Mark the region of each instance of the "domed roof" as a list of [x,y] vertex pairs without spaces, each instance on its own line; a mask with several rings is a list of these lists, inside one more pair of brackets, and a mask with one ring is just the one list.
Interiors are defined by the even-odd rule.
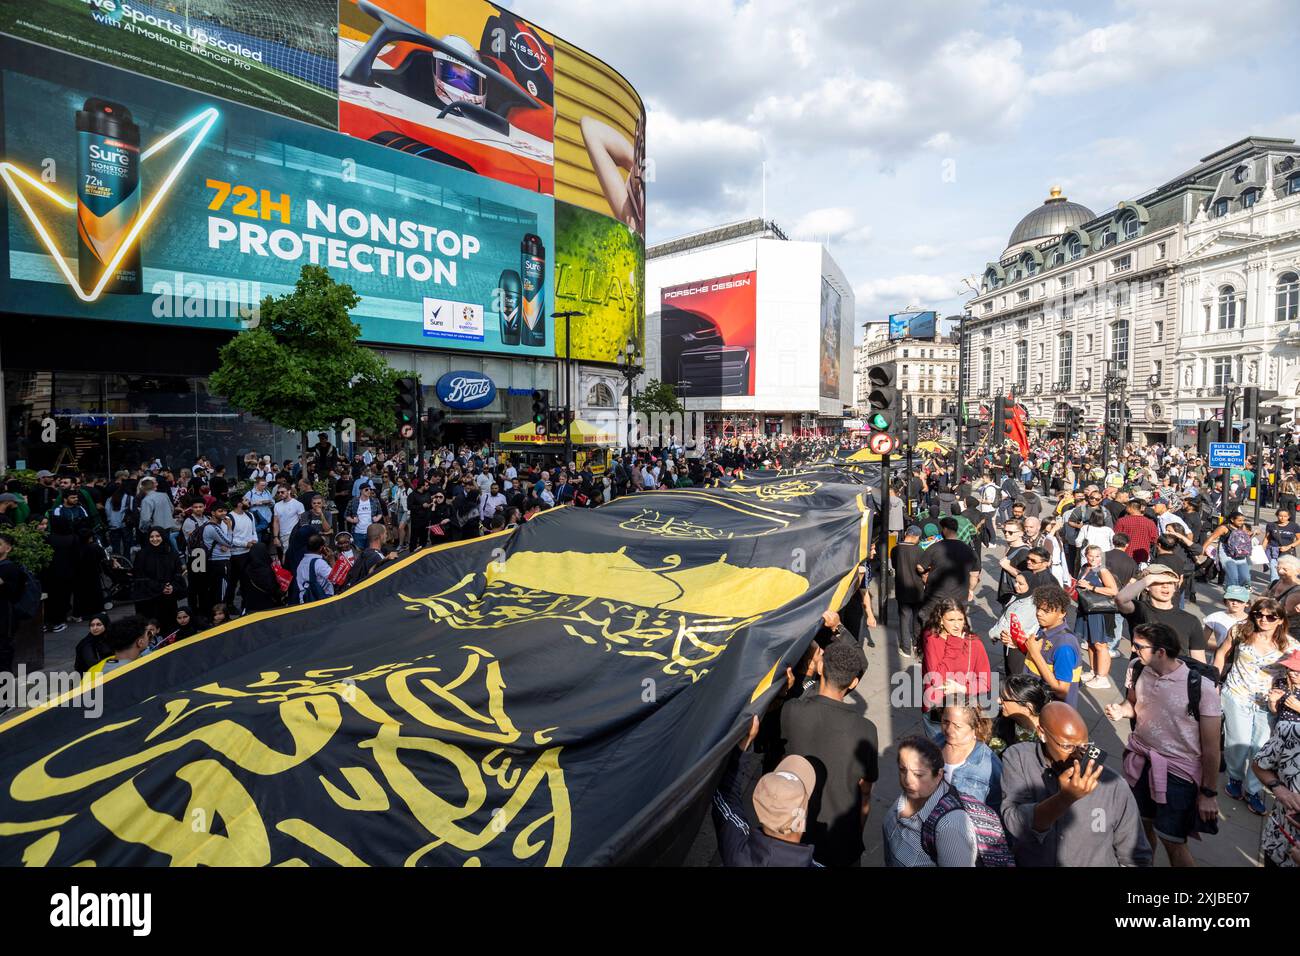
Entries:
[[1036,244],[1046,239],[1059,237],[1067,231],[1095,218],[1095,214],[1085,206],[1069,201],[1062,195],[1059,187],[1053,187],[1051,194],[1042,205],[1023,217],[1011,234],[1004,256],[1018,246],[1031,243]]

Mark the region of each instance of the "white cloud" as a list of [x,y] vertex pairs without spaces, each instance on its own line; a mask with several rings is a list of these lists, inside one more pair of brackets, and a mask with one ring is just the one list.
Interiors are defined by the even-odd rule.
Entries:
[[877,319],[912,306],[924,309],[936,309],[941,312],[948,311],[968,293],[961,284],[963,274],[958,272],[939,274],[912,273],[867,280],[854,286],[854,290],[858,316],[863,319]]
[[[762,141],[753,130],[719,119],[683,119],[664,109],[653,108],[649,112],[647,127],[647,162],[653,164],[653,180],[647,187],[652,211],[670,212],[670,219],[693,210],[711,210],[716,222],[743,211],[759,212],[754,199],[759,188],[762,153]],[[666,235],[663,221],[651,219],[652,226],[657,235]]]
[[1131,17],[1091,29],[1076,25],[1069,36],[1043,57],[1043,70],[1031,79],[1028,87],[1036,93],[1050,95],[1074,95],[1106,87],[1139,84],[1143,79],[1183,72],[1215,63],[1258,45],[1261,39],[1256,30],[1240,28],[1245,24],[1266,24],[1288,16],[1288,0],[1233,0],[1230,23],[1223,22],[1224,5],[1218,0],[1144,0],[1140,5],[1131,0],[1118,5],[1131,11]]
[[944,250],[936,246],[922,243],[922,244],[914,245],[911,250],[911,254],[916,258],[921,259],[933,259],[942,255]]

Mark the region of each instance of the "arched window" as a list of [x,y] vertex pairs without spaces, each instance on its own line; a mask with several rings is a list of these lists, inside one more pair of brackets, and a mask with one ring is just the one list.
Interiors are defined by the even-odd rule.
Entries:
[[1294,321],[1300,317],[1300,276],[1296,272],[1282,274],[1278,279],[1276,298],[1276,321]]
[[1230,285],[1225,285],[1219,288],[1218,303],[1218,330],[1233,329],[1237,327],[1238,305],[1237,295],[1234,287]]
[[587,398],[587,404],[591,407],[615,407],[615,400],[613,392],[608,385],[598,382],[590,388]]
[[1038,267],[1032,256],[1024,255],[1021,260],[1024,275],[1029,276],[1033,276],[1036,272]]
[[1230,201],[1227,197],[1219,199],[1215,202],[1212,208],[1212,215],[1216,218],[1226,216],[1230,208]]
[[1252,187],[1243,191],[1241,195],[1241,204],[1243,209],[1251,208],[1258,201],[1260,194],[1260,189]]
[[1077,236],[1071,236],[1066,243],[1066,252],[1070,260],[1079,259],[1082,254],[1082,244],[1080,240]]
[[1102,236],[1102,240],[1101,244],[1103,248],[1109,247],[1115,245],[1117,240],[1116,233],[1108,229]]
[[1250,177],[1250,167],[1247,165],[1241,165],[1234,171],[1234,181],[1239,184],[1247,181]]
[[1059,250],[1053,254],[1051,264],[1054,268],[1064,264],[1066,260],[1065,253]]
[[1136,215],[1128,215],[1123,220],[1120,225],[1123,235],[1126,240],[1135,238],[1139,234],[1140,224]]
[[1120,368],[1127,368],[1129,361],[1129,322],[1127,318],[1121,318],[1110,324],[1111,344],[1110,357]]
[[997,273],[992,269],[988,269],[985,274],[984,281],[985,288],[988,290],[996,289],[999,285],[999,281]]

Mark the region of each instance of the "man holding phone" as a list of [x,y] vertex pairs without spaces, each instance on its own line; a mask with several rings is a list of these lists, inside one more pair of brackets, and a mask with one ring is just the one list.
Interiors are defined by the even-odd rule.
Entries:
[[[1037,739],[1012,745],[1003,752],[1001,817],[1012,842],[1017,867],[1150,866],[1152,851],[1144,833],[1133,793],[1122,778],[1103,766],[1106,755],[1090,742],[1087,724],[1074,706],[1055,700],[1042,708]],[[1105,828],[1093,825],[1097,819],[1106,820]]]

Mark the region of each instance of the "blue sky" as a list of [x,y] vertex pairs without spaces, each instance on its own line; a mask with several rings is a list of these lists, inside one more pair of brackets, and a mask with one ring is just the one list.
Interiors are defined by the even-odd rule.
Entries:
[[824,238],[857,291],[859,320],[875,320],[909,305],[956,313],[964,300],[961,281],[1000,253],[1014,224],[1060,183],[1068,197],[1099,212],[1177,175],[1220,147],[1251,134],[1300,138],[1300,104],[1294,93],[1300,50],[1300,16],[1295,0],[1126,0],[1028,5],[960,0],[817,2],[810,0],[641,0],[519,0],[514,11],[600,56],[628,77],[650,107],[647,149],[656,173],[649,192],[650,242],[760,213],[760,166],[767,161],[767,214],[800,238]]

